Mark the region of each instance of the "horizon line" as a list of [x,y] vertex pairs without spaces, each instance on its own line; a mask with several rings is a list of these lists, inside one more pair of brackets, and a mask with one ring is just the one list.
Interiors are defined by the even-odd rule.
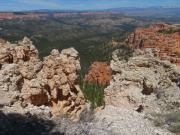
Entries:
[[169,9],[167,8],[171,9],[180,8],[180,6],[149,6],[145,7],[121,7],[111,8],[97,9],[81,9],[83,10],[79,9],[67,9],[69,8],[65,9],[57,9],[59,8],[55,9],[45,8],[34,9],[30,10],[31,9],[27,10],[29,9],[25,10],[3,10],[5,11],[1,10],[0,11],[1,12],[26,12],[41,11],[45,10],[54,11],[101,11],[105,10],[118,9],[126,9],[130,8],[133,9],[131,8],[141,9],[156,8],[165,8]]

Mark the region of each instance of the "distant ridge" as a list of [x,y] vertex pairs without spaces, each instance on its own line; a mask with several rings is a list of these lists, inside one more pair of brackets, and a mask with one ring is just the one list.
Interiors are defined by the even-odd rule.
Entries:
[[105,9],[93,10],[74,10],[66,9],[68,10],[54,9],[42,9],[34,10],[18,11],[5,11],[8,12],[12,12],[16,13],[20,12],[29,13],[27,12],[40,13],[54,13],[58,12],[63,13],[73,13],[90,12],[106,12],[117,13],[121,13],[126,15],[135,16],[178,16],[179,18],[180,14],[180,7],[149,7],[145,8],[133,7],[122,7],[120,8]]
[[171,16],[180,16],[180,7],[156,7],[140,8],[134,8],[128,7],[130,8],[126,7],[128,8],[116,8],[104,10],[107,11],[119,13],[123,13],[127,15],[140,16],[156,16],[160,15]]

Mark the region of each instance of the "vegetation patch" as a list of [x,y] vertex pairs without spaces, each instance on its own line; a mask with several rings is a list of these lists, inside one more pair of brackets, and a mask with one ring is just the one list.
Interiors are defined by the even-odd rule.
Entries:
[[105,105],[104,100],[104,88],[106,87],[100,84],[95,83],[91,83],[85,82],[83,85],[82,91],[83,91],[85,98],[86,99],[90,101],[91,103],[91,107],[94,109],[98,107],[103,106]]
[[83,77],[80,77],[79,81],[81,89],[84,95],[85,99],[91,103],[92,110],[93,109],[94,109],[98,107],[103,106],[105,105],[104,98],[104,90],[106,87],[106,85],[103,85],[96,82],[91,82],[85,81],[81,78]]
[[178,111],[165,114],[153,114],[154,120],[154,121],[155,126],[164,127],[162,126],[167,126],[170,131],[178,135],[180,135],[180,110],[178,110]]

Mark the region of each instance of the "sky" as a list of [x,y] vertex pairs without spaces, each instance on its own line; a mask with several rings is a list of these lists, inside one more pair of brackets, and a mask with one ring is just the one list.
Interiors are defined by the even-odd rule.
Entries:
[[47,9],[58,9],[65,10],[63,9],[74,10],[79,10],[98,9],[118,8],[120,7],[153,7],[157,6],[170,7],[180,7],[180,0],[0,0],[0,11],[17,11],[28,10]]

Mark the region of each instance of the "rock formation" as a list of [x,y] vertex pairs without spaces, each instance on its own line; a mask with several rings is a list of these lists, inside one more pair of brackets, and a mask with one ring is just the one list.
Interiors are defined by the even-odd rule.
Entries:
[[129,46],[134,49],[141,49],[150,48],[154,48],[157,50],[156,55],[162,59],[163,60],[168,60],[172,62],[173,63],[180,64],[180,29],[178,26],[165,24],[157,24],[149,28],[139,28],[135,30],[135,32],[130,35],[126,41]]
[[85,80],[89,82],[93,82],[105,85],[109,84],[109,83],[112,78],[110,66],[107,63],[103,62],[94,62],[91,66],[89,71],[87,75],[85,76]]
[[[113,53],[113,59],[111,62],[111,68],[114,74],[109,86],[105,90],[105,99],[106,105],[103,110],[93,111],[88,106],[86,107],[84,98],[77,82],[77,72],[81,69],[79,61],[78,53],[75,49],[71,48],[60,51],[54,49],[50,54],[41,61],[38,57],[38,52],[32,43],[28,38],[23,38],[25,39],[17,44],[11,44],[4,41],[0,43],[0,114],[0,128],[0,134],[38,134],[61,134],[70,135],[74,134],[95,135],[130,135],[135,134],[142,135],[146,134],[153,135],[170,135],[172,134],[163,129],[155,127],[149,120],[144,118],[144,114],[139,112],[160,112],[172,107],[176,104],[180,104],[180,89],[179,91],[180,72],[179,67],[176,66],[167,61],[162,61],[155,57],[154,56],[155,50],[150,49],[146,49],[143,51],[137,49],[133,57],[132,57],[127,61],[122,59],[122,56],[118,54],[123,50],[118,50]],[[95,62],[93,65],[87,77],[90,81],[109,82],[111,72],[107,64]],[[42,121],[38,118],[44,117],[48,119],[52,115],[62,115],[62,117],[51,117],[50,120],[53,121],[53,128],[48,127],[49,122]],[[17,131],[16,126],[12,126],[15,122],[19,128],[17,129],[24,129],[23,131],[13,132]],[[73,122],[66,117],[67,115],[73,120],[78,118],[81,120]],[[48,132],[44,129],[53,130]],[[36,128],[32,130],[28,127]]]
[[174,104],[180,104],[180,90],[179,85],[180,67],[172,64],[168,61],[162,61],[154,56],[155,49],[145,49],[144,51],[136,50],[133,57],[132,57],[127,61],[120,60],[118,56],[118,50],[113,52],[113,59],[111,62],[111,67],[114,73],[115,73],[112,80],[109,85],[105,90],[105,99],[106,105],[112,105],[117,107],[121,107],[123,106],[130,109],[136,110],[139,112],[145,111],[146,112],[161,112],[167,110],[171,108],[175,107]]
[[17,102],[21,107],[27,108],[32,105],[39,107],[44,105],[50,107],[52,114],[68,114],[72,118],[77,118],[83,109],[85,104],[83,95],[76,81],[78,76],[77,77],[77,72],[81,69],[79,61],[78,53],[75,49],[71,48],[63,50],[60,54],[58,50],[52,50],[51,54],[43,59],[41,62],[38,56],[38,51],[29,39],[25,37],[22,41],[17,44],[13,44],[1,42],[0,45],[1,50],[0,51],[0,97],[1,95],[0,104],[6,108],[13,106],[17,106]]

